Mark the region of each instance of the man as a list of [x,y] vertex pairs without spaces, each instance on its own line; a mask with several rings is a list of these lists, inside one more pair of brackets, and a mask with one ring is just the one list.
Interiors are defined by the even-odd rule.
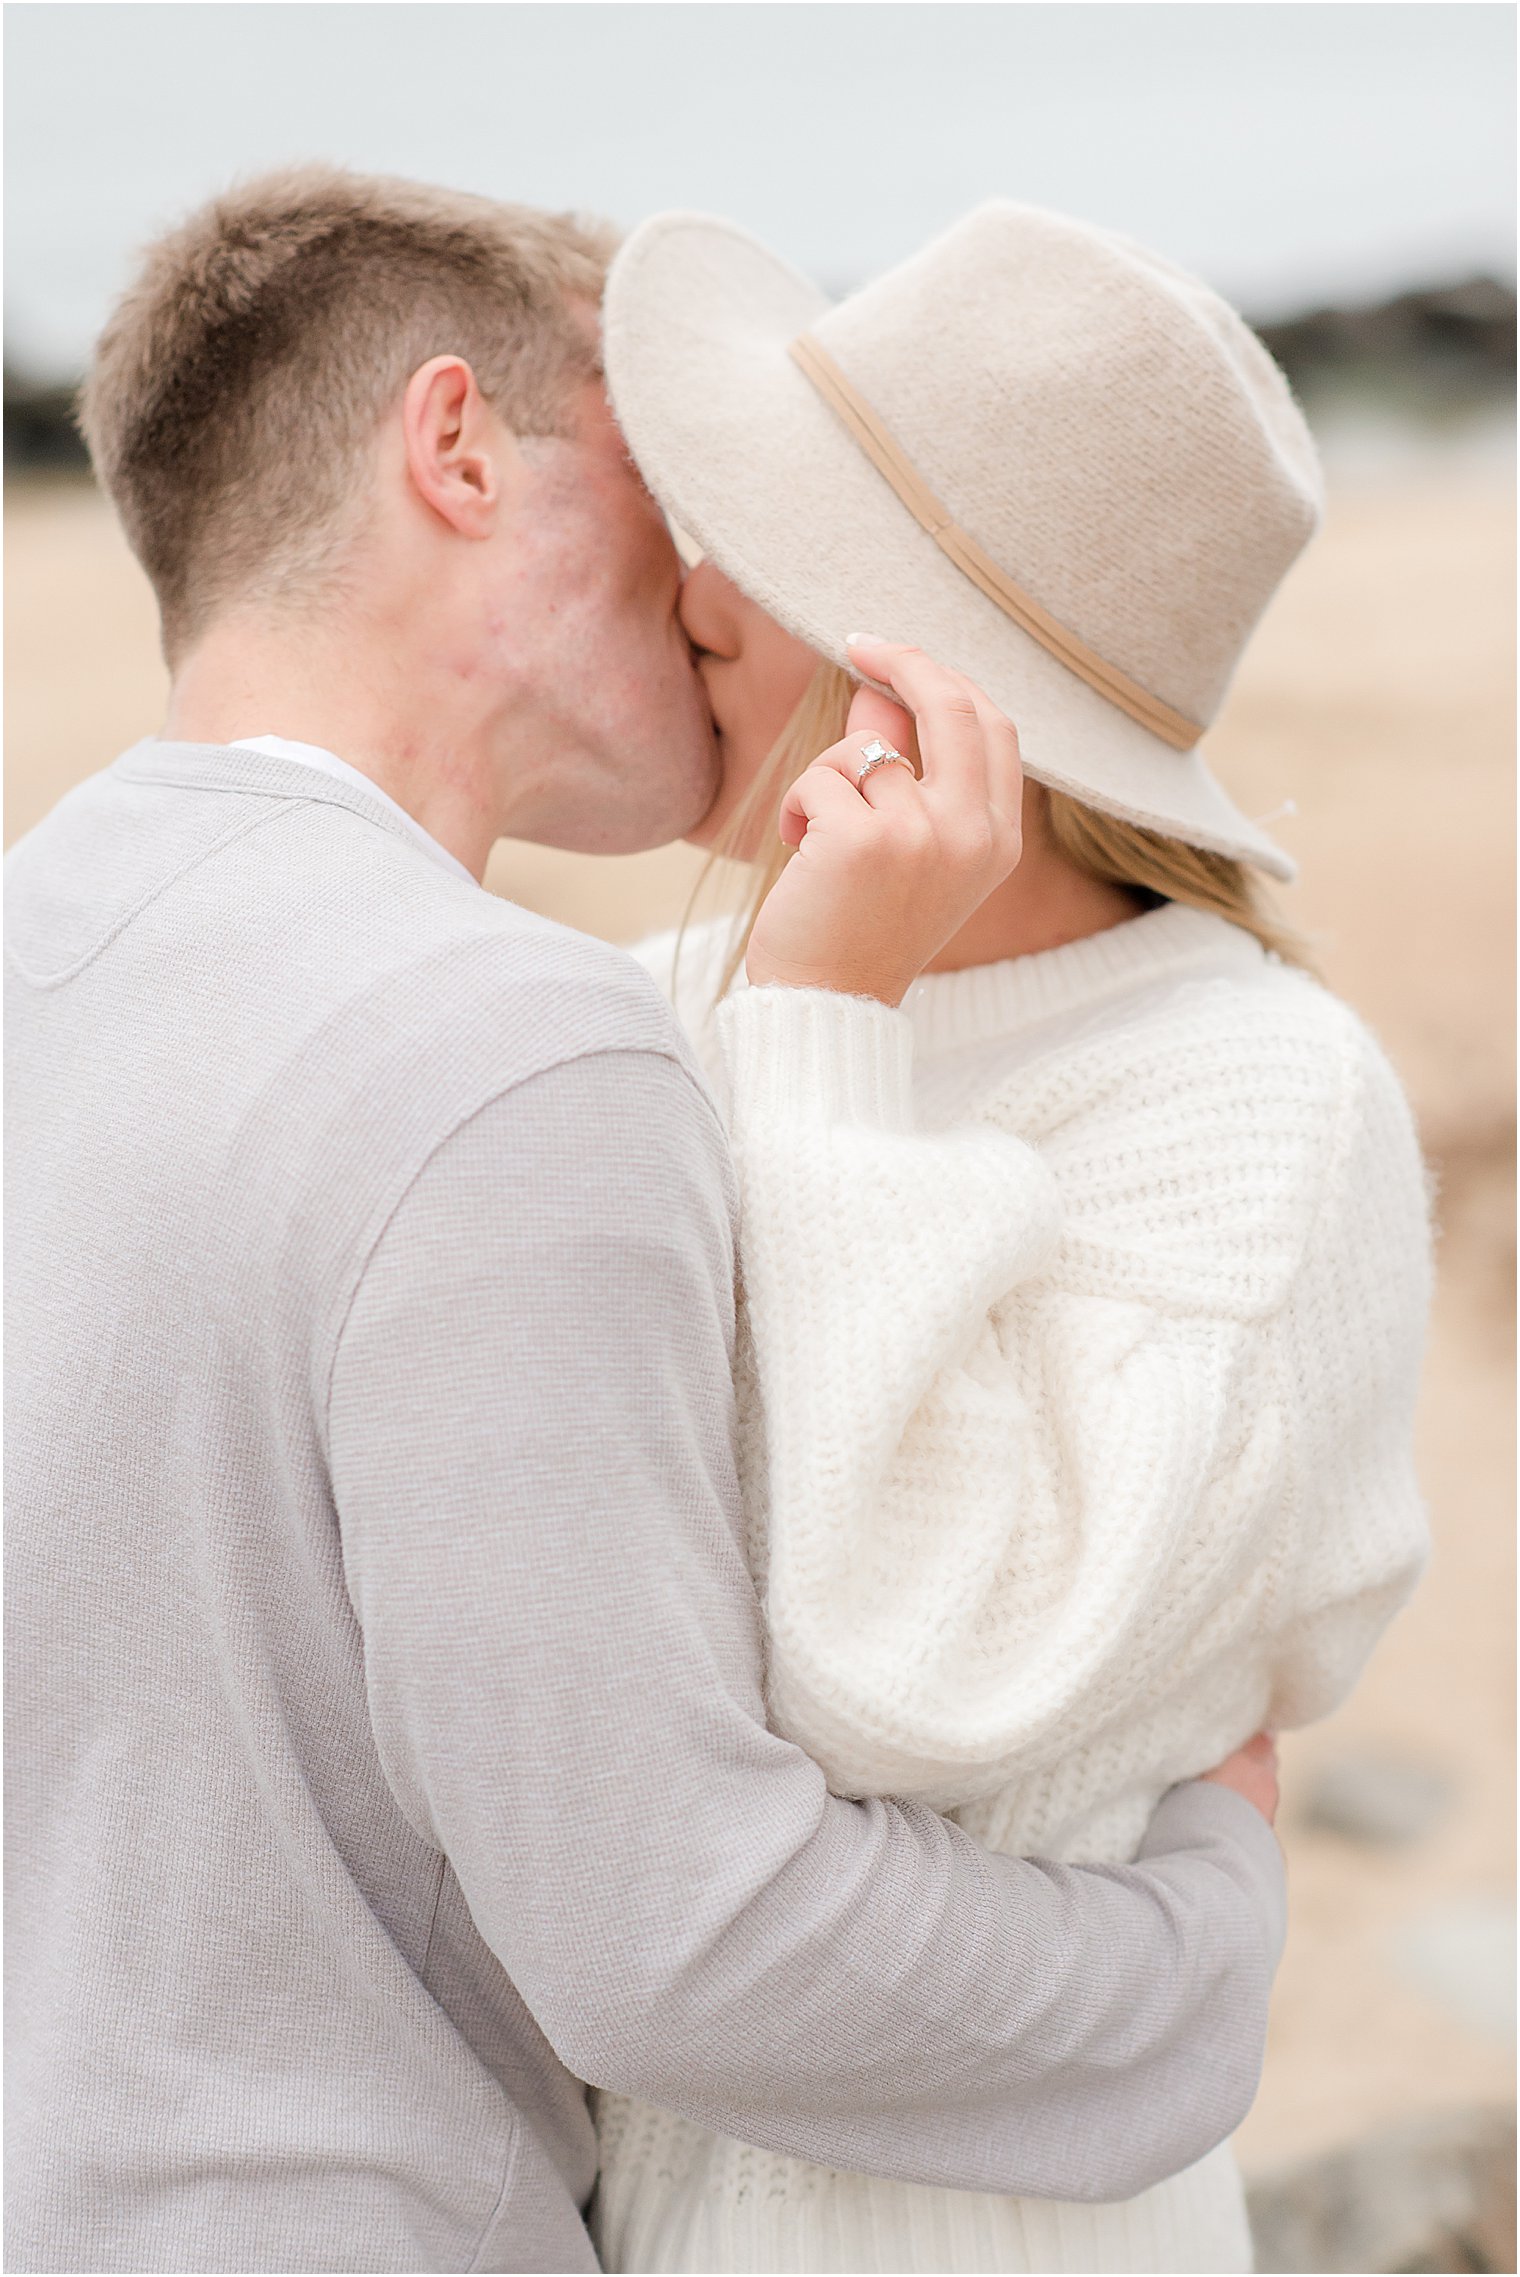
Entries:
[[757,2142],[831,2162],[971,2188],[1117,2198],[1198,2157],[1238,2121],[1253,2090],[1283,1905],[1264,1750],[1166,1799],[1135,1869],[1089,1874],[990,1856],[928,1810],[831,1799],[816,1765],[764,1728],[757,1609],[740,1550],[730,1427],[732,1200],[719,1125],[670,1014],[629,959],[487,896],[476,883],[498,835],[618,852],[677,837],[714,794],[711,738],[675,613],[677,558],[610,420],[597,375],[595,305],[607,245],[595,230],[408,185],[311,172],[255,183],[161,242],[105,332],[84,407],[94,457],[159,596],[173,688],[165,732],[72,793],[11,858],[11,978],[11,2266],[36,2270],[589,2270],[594,2147],[582,2081],[630,2091]]

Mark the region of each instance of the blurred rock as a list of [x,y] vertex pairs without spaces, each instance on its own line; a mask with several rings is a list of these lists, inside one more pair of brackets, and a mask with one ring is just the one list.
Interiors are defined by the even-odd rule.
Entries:
[[1481,1897],[1455,1900],[1429,1909],[1403,1925],[1392,1942],[1391,1957],[1402,1975],[1428,1997],[1440,2003],[1464,2028],[1504,2042],[1514,2040],[1516,2020],[1516,1915],[1513,1903]]
[[1319,308],[1290,320],[1256,328],[1299,394],[1312,399],[1323,387],[1350,379],[1392,387],[1412,401],[1423,400],[1430,409],[1514,387],[1517,294],[1513,285],[1492,276],[1477,276],[1444,285],[1410,291],[1373,306]]
[[88,454],[75,420],[76,389],[72,385],[37,383],[27,380],[6,364],[3,377],[4,428],[4,462],[7,469],[49,473],[89,471]]
[[1317,1770],[1299,1808],[1303,1823],[1359,1842],[1383,1845],[1403,1845],[1418,1841],[1440,1823],[1454,1799],[1453,1781],[1435,1768],[1388,1755],[1362,1751],[1340,1755]]
[[1248,2192],[1258,2272],[1329,2273],[1512,2272],[1516,2269],[1515,2177],[1516,2117],[1511,2107],[1435,2115],[1389,2127],[1337,2151],[1263,2177]]

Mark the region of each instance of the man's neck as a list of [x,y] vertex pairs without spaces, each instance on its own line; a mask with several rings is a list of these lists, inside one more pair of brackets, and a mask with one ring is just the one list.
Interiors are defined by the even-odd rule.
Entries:
[[175,671],[162,733],[170,740],[215,744],[264,733],[328,750],[365,775],[480,880],[492,845],[502,833],[486,739],[487,720],[471,718],[457,685],[382,652],[378,643],[322,634],[297,636],[260,625],[226,623],[212,628]]

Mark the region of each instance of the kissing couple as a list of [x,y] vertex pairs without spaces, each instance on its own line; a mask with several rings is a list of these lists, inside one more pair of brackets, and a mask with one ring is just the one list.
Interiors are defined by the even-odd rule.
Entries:
[[[1253,2097],[1285,1912],[1272,1737],[1339,1704],[1426,1556],[1409,1440],[1430,1269],[1423,1170],[1396,1078],[1265,896],[1292,864],[1211,777],[1198,749],[1254,623],[1321,512],[1314,448],[1282,375],[1213,291],[1124,235],[994,201],[840,304],[722,221],[667,214],[617,245],[600,226],[387,179],[303,168],[222,196],[151,247],[103,332],[82,407],[95,465],[157,595],[172,686],[164,728],[73,790],[9,857],[11,2267],[39,2271],[1238,2271],[1251,2259],[1231,2136]],[[481,890],[498,837],[613,855],[684,838],[738,863],[745,906],[624,954]]]

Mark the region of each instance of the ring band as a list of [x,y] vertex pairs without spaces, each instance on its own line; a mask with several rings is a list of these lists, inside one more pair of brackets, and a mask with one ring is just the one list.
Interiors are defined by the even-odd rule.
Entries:
[[878,737],[862,748],[861,756],[862,762],[855,779],[858,787],[863,783],[867,775],[876,768],[888,764],[901,764],[917,775],[911,761]]

